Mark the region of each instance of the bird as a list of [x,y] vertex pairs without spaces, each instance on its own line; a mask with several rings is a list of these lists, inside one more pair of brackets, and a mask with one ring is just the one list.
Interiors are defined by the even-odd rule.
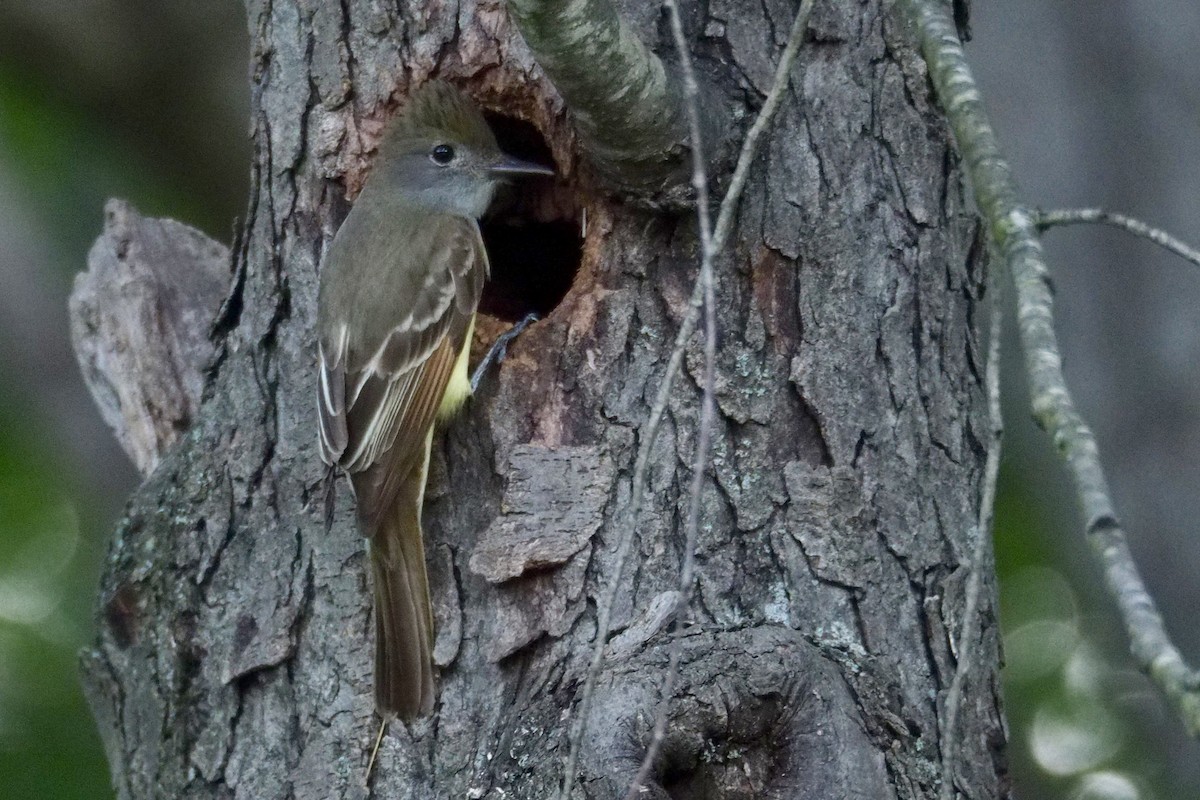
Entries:
[[431,714],[435,699],[433,658],[434,627],[420,518],[435,424],[452,416],[471,394],[467,368],[475,316],[490,268],[479,224],[501,183],[519,175],[553,175],[552,169],[504,154],[479,107],[463,91],[436,79],[417,89],[387,129],[362,190],[328,248],[319,276],[317,319],[318,359],[317,381],[318,439],[321,458],[330,470],[347,473],[356,500],[358,526],[368,542],[374,600],[375,639],[374,694],[377,712],[385,719],[410,719]]

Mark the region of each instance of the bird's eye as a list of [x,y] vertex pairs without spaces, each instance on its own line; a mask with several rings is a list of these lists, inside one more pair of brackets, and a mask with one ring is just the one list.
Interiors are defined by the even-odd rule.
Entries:
[[455,155],[454,148],[447,144],[439,144],[433,147],[430,156],[433,162],[441,167],[447,165],[454,159]]

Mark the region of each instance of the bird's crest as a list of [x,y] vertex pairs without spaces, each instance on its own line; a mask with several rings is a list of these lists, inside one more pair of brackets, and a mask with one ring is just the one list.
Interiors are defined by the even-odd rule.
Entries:
[[388,149],[428,143],[451,131],[460,143],[485,151],[499,149],[494,134],[476,104],[461,90],[443,81],[435,80],[427,83],[412,93],[405,107],[394,121],[385,137],[383,147]]

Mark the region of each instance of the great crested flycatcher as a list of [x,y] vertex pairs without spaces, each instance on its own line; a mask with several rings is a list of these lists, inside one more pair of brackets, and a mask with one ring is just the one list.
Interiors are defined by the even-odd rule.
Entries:
[[375,698],[380,714],[408,719],[432,712],[434,693],[432,656],[433,626],[421,528],[421,514],[434,422],[455,412],[471,393],[466,370],[474,318],[489,267],[477,220],[487,209],[500,182],[514,174],[553,174],[552,170],[504,155],[479,109],[462,93],[445,83],[432,82],[418,90],[384,137],[371,174],[329,249],[321,272],[318,303],[319,365],[318,401],[320,450],[325,463],[348,472],[356,497],[361,530],[368,539],[373,578],[376,641]]

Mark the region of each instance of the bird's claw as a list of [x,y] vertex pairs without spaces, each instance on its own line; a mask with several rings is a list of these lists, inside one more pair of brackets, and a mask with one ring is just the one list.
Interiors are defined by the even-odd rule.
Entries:
[[530,312],[507,331],[498,337],[473,373],[470,381],[472,393],[476,392],[487,371],[493,363],[502,363],[506,356],[508,345],[530,325],[539,320],[540,316],[534,312]]

